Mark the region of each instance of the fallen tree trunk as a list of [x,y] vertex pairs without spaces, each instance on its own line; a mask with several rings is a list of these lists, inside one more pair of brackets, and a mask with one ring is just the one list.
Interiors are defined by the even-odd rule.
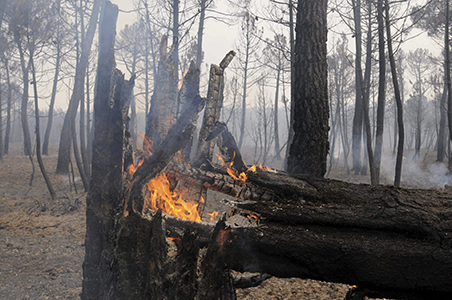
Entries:
[[[284,174],[274,174],[266,172],[247,172],[248,181],[234,181],[220,169],[206,171],[185,167],[169,165],[173,176],[187,177],[204,182],[207,187],[242,199],[238,201],[229,201],[230,205],[236,208],[235,214],[241,214],[251,220],[249,226],[237,227],[231,224],[230,242],[225,247],[227,265],[235,270],[266,273],[281,277],[297,277],[352,284],[367,288],[369,296],[412,299],[450,299],[452,292],[450,281],[452,273],[452,221],[452,196],[437,191],[400,189],[388,186],[373,186],[305,177],[290,177]],[[172,219],[167,221],[171,234],[176,235],[179,227],[187,228],[189,222]],[[209,232],[209,225],[191,224],[190,228],[198,230],[200,240],[206,239]]]

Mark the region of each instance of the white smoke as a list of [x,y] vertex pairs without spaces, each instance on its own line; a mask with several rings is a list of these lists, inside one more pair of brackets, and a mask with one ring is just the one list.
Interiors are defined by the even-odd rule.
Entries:
[[[416,188],[439,188],[443,189],[446,185],[452,185],[452,176],[447,168],[446,164],[437,162],[433,163],[426,163],[422,157],[416,160],[411,159],[412,155],[407,154],[403,159],[402,170],[401,185],[405,187]],[[393,184],[396,160],[393,156],[387,153],[384,153],[382,158],[381,167],[381,183]]]

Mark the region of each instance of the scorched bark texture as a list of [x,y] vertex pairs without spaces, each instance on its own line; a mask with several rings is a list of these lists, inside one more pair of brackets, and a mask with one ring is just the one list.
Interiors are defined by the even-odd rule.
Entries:
[[293,65],[294,79],[293,120],[294,138],[290,146],[287,167],[289,173],[295,173],[306,174],[318,177],[323,177],[326,171],[326,164],[328,149],[328,122],[329,110],[328,103],[326,47],[327,35],[327,23],[326,19],[327,9],[327,0],[318,0],[314,1],[299,1],[296,30],[295,60]]

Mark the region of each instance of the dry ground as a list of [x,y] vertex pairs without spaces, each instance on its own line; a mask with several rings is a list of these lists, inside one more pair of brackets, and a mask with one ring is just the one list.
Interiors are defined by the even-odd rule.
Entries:
[[[81,291],[82,273],[82,265],[84,253],[85,217],[85,195],[82,191],[82,184],[78,183],[78,194],[71,190],[67,178],[54,174],[56,163],[56,156],[45,157],[44,161],[58,194],[58,200],[51,201],[37,164],[32,187],[29,186],[32,169],[29,159],[21,155],[18,147],[0,163],[0,299],[10,300],[23,299],[78,299]],[[237,291],[239,299],[293,300],[298,299],[343,299],[349,286],[294,278],[283,279],[271,278],[258,287]]]

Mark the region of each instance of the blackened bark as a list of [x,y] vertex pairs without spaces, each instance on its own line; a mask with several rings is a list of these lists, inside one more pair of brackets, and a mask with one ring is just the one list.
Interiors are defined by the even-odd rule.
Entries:
[[[450,63],[450,37],[449,33],[450,21],[450,4],[448,0],[446,2],[446,11],[445,34],[445,61],[446,75],[447,97],[448,117],[449,135],[449,139],[452,139],[452,93]],[[452,169],[452,160],[449,156],[449,169]]]
[[378,30],[379,62],[379,74],[378,97],[377,118],[375,142],[374,161],[374,175],[375,177],[373,181],[375,184],[379,184],[380,176],[380,169],[383,144],[384,122],[385,103],[386,81],[386,65],[384,27],[385,27],[383,13],[384,15],[383,0],[379,0],[377,7]]
[[158,67],[158,72],[155,79],[154,92],[151,98],[151,106],[146,123],[146,135],[152,142],[154,149],[158,147],[163,141],[168,133],[169,128],[173,125],[176,119],[177,103],[177,87],[176,72],[173,57],[174,47],[168,54],[167,49],[167,37],[163,36],[160,48],[160,59]]
[[355,45],[356,49],[355,64],[355,72],[356,94],[352,133],[352,151],[353,169],[355,174],[359,174],[361,170],[361,147],[363,131],[363,110],[362,93],[363,85],[361,59],[362,61],[362,42],[361,9],[361,0],[353,0],[353,9],[355,29]]
[[230,51],[221,62],[219,66],[211,64],[209,84],[206,107],[204,114],[202,126],[200,130],[199,138],[196,155],[193,163],[198,166],[207,161],[212,160],[215,142],[213,141],[206,141],[207,137],[210,135],[220,118],[221,110],[223,106],[224,76],[224,71],[232,60],[235,55],[235,51]]
[[[230,233],[230,242],[225,245],[226,263],[235,270],[267,273],[280,277],[298,277],[353,284],[369,289],[369,296],[408,299],[449,299],[452,294],[449,278],[452,261],[450,255],[451,242],[450,238],[451,226],[445,221],[450,210],[450,194],[434,191],[408,190],[385,186],[361,185],[309,177],[294,178],[279,173],[247,172],[249,181],[231,181],[227,174],[222,178],[219,172],[191,169],[179,169],[176,176],[185,176],[204,182],[208,187],[241,199],[229,203],[236,208],[236,214],[256,216],[257,221],[245,227],[233,227]],[[207,239],[212,226],[168,218],[167,228],[174,236],[178,236],[179,228],[196,228],[200,242]]]
[[113,216],[122,215],[123,199],[121,199],[122,186],[123,136],[124,128],[122,112],[122,106],[127,96],[127,90],[131,91],[129,83],[125,82],[122,74],[114,68],[115,64],[114,57],[114,43],[115,31],[118,7],[106,1],[104,16],[99,35],[99,53],[97,89],[94,106],[94,123],[93,160],[91,184],[87,199],[87,229],[85,247],[86,251],[83,266],[84,279],[81,299],[114,299],[118,282],[114,276],[115,266],[115,255],[113,251],[117,238],[117,221]]
[[[447,135],[446,131],[447,113],[447,100],[446,102],[447,96],[447,88],[445,84],[444,86],[443,93],[441,97],[439,105],[440,115],[439,129],[437,143],[437,156],[436,161],[441,162],[443,162],[446,154],[446,139]],[[445,71],[444,69],[444,73],[445,75]]]
[[288,169],[289,173],[299,173],[308,174],[318,177],[323,177],[326,171],[326,165],[328,149],[328,96],[326,48],[327,32],[327,0],[318,1],[303,1],[299,3],[297,18],[297,31],[295,61],[293,66],[295,91],[294,106],[294,138],[289,150]]
[[399,86],[393,49],[392,44],[392,40],[391,29],[389,19],[390,16],[389,11],[389,4],[388,0],[385,0],[386,27],[388,48],[388,54],[390,62],[393,84],[396,102],[397,109],[398,139],[397,153],[394,184],[396,187],[400,186],[402,167],[403,156],[404,138],[403,106],[403,103]]

